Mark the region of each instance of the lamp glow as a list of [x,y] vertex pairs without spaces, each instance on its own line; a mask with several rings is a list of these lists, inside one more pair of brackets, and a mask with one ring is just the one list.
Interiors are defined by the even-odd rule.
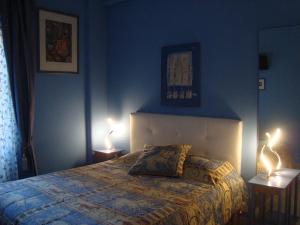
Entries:
[[[266,135],[268,139],[267,145],[263,145],[260,155],[260,159],[266,169],[268,177],[270,177],[271,176],[273,171],[278,170],[280,169],[282,164],[281,159],[279,155],[276,151],[273,150],[273,147],[278,144],[281,136],[281,131],[278,127],[272,136],[268,131],[266,134]],[[266,154],[265,155],[266,150],[268,150],[274,155],[277,160],[277,163],[275,167],[269,158],[268,158]]]
[[108,134],[107,137],[106,135],[104,142],[105,140],[105,145],[107,149],[111,149],[112,148],[112,144],[110,139]]
[[110,126],[114,126],[115,125],[115,121],[111,118],[107,118],[107,122]]
[[266,156],[264,152],[265,150],[265,145],[264,145],[261,151],[260,158],[260,159],[263,163],[267,171],[268,175],[268,177],[271,176],[272,170],[273,170],[272,168],[272,164],[268,158]]
[[114,149],[111,139],[111,136],[114,132],[114,135],[118,136],[122,136],[125,132],[125,127],[124,125],[120,123],[116,123],[112,118],[107,118],[107,122],[109,126],[109,130],[106,136],[105,137],[104,142],[107,149],[110,150]]

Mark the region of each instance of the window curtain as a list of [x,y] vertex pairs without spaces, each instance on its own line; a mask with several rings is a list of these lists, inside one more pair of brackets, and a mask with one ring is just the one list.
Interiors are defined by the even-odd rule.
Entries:
[[23,177],[22,162],[22,156],[25,155],[27,160],[29,169],[32,173],[37,174],[34,154],[33,141],[34,104],[34,82],[36,63],[35,65],[36,55],[36,30],[37,24],[36,20],[37,16],[36,4],[34,0],[0,0],[0,17],[2,28],[3,40],[11,91],[13,104],[16,116],[16,120],[20,135],[20,141],[21,147],[17,157],[19,175]]
[[20,143],[18,129],[16,122],[11,93],[6,61],[5,56],[1,27],[0,24],[0,182],[8,181],[17,179],[18,175],[17,156],[20,149]]

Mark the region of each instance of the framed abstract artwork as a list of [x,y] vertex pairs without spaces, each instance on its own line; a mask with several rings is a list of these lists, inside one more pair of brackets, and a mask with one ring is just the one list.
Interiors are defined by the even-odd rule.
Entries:
[[200,106],[201,101],[200,86],[200,43],[190,43],[188,44],[183,44],[179,45],[169,46],[162,47],[161,66],[161,105],[182,106]]
[[79,67],[79,54],[78,50],[79,36],[78,37],[79,29],[79,20],[78,16],[71,15],[43,9],[39,9],[39,71],[43,72],[54,73],[78,73]]

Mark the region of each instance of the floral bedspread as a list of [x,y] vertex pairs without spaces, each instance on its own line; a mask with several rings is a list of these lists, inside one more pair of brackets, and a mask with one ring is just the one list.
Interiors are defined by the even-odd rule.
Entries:
[[0,184],[0,224],[26,224],[30,225],[41,224],[65,225],[70,224],[74,225],[85,224],[90,225],[97,224],[110,225],[114,224],[135,225],[146,224],[175,225],[211,225],[227,223],[232,214],[242,209],[245,202],[245,184],[239,175],[234,172],[221,182],[216,185],[211,185],[194,181],[192,179],[142,176],[134,176],[128,175],[128,170],[136,158],[133,156],[125,157],[97,164],[11,182]]

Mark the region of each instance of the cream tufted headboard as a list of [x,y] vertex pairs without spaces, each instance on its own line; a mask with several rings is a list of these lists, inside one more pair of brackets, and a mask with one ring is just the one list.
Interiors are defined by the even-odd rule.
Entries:
[[144,144],[162,145],[173,144],[191,144],[192,146],[191,154],[206,156],[217,159],[230,161],[240,174],[241,166],[242,131],[242,122],[238,120],[200,117],[169,115],[142,113],[132,113],[130,117],[130,144],[131,152],[139,151],[143,149]]

